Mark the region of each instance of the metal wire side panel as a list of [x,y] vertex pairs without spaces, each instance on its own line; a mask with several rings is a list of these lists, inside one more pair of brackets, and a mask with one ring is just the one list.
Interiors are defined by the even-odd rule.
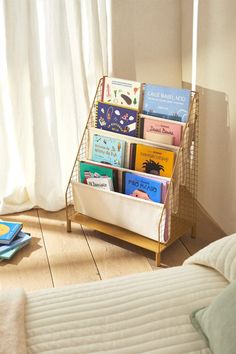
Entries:
[[197,92],[191,92],[191,103],[189,113],[189,117],[184,129],[179,152],[177,153],[175,165],[168,191],[162,216],[159,227],[159,233],[164,232],[164,227],[166,228],[170,242],[172,242],[189,230],[193,231],[196,223],[196,208],[197,192],[198,170],[198,150],[199,128],[199,96]]

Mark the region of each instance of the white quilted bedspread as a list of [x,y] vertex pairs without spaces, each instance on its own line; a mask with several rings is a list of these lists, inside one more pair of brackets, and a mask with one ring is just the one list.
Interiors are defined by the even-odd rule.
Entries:
[[205,354],[210,353],[204,342],[192,326],[190,322],[189,316],[192,311],[210,304],[212,300],[228,283],[236,279],[236,234],[214,242],[188,259],[183,266],[166,269],[103,281],[43,291],[28,295],[26,310],[26,321],[27,345],[30,353],[64,354],[79,353],[135,354],[155,353],[160,354]]
[[198,308],[208,305],[211,301],[228,283],[226,279],[215,270],[199,265],[188,265],[145,273],[109,280],[49,290],[28,296],[28,304],[26,310],[27,345],[31,353],[63,354],[76,353],[139,354],[149,353],[170,354],[199,353],[205,354],[209,353],[204,342],[193,328],[189,319],[189,314]]

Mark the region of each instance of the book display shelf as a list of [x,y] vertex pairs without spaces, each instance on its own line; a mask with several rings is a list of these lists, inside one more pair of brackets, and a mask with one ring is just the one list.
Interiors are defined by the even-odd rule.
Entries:
[[[157,266],[161,265],[161,253],[176,240],[185,234],[190,232],[195,237],[198,158],[199,103],[198,93],[191,91],[188,117],[183,127],[179,146],[169,145],[164,142],[155,142],[135,136],[121,134],[111,131],[102,130],[97,127],[98,120],[97,115],[98,106],[97,102],[101,101],[104,88],[104,78],[100,78],[98,85],[78,151],[66,191],[66,209],[67,231],[71,233],[72,222],[78,223],[108,235],[151,251],[155,253]],[[175,152],[174,166],[168,180],[167,190],[165,194],[165,199],[160,203],[133,197],[117,191],[103,190],[81,182],[80,166],[82,160],[90,163],[93,152],[92,144],[95,135],[101,135],[105,137],[124,140],[126,145],[125,159],[124,165],[114,167],[121,174],[135,172],[130,167],[131,151],[130,146],[141,144],[150,147],[156,147]],[[140,88],[142,103],[145,84],[141,84]],[[141,109],[138,113],[139,124],[142,118]],[[140,172],[141,177],[151,176],[144,172]],[[109,164],[104,163],[104,167],[109,167]]]

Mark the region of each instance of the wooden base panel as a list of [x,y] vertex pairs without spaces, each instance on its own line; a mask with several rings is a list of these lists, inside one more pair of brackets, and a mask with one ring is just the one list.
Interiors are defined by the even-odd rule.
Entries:
[[153,252],[156,254],[156,266],[160,266],[161,262],[161,253],[172,243],[191,229],[191,225],[185,221],[179,219],[172,215],[172,225],[176,225],[176,228],[172,230],[170,240],[165,244],[159,242],[148,238],[141,235],[120,227],[107,223],[101,221],[79,213],[75,213],[74,215],[70,216],[67,225],[67,231],[70,232],[71,230],[71,225],[68,229],[68,223],[75,222],[108,235],[112,236],[116,238],[129,243],[140,247]]
[[117,238],[135,245],[149,250],[155,252],[162,252],[167,246],[158,242],[147,238],[141,235],[120,227],[94,219],[85,215],[77,213],[70,217],[71,221],[84,225],[90,228]]

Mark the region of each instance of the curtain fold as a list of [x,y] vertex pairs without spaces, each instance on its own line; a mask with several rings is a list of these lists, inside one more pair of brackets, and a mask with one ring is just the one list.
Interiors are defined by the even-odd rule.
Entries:
[[49,210],[57,210],[63,208],[65,204],[64,195],[69,176],[72,168],[88,113],[99,78],[107,73],[108,60],[107,55],[107,16],[106,1],[98,0],[35,0],[31,1],[27,0],[1,0],[0,5],[0,130],[1,135],[0,144],[0,213],[3,214],[26,210],[36,206]]

